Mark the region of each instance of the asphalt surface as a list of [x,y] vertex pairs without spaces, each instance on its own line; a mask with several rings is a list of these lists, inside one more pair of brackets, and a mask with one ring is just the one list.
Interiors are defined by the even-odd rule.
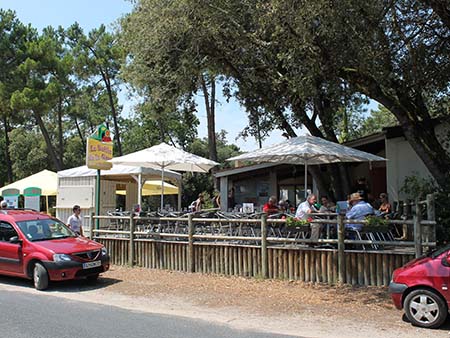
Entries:
[[116,307],[75,301],[44,295],[37,295],[26,293],[0,290],[0,327],[1,337],[8,338],[49,338],[53,337],[64,338],[88,338],[92,337],[99,338],[138,338],[142,337],[149,338],[179,337],[188,338],[215,337],[257,338],[272,337],[293,337],[284,335],[277,335],[251,331],[236,330],[223,325],[212,324],[204,321],[172,316],[158,315],[126,310]]

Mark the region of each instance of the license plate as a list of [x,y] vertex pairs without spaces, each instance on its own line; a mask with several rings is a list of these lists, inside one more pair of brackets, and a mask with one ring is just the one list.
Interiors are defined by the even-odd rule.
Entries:
[[100,260],[96,261],[83,263],[83,269],[87,269],[101,266],[101,261]]

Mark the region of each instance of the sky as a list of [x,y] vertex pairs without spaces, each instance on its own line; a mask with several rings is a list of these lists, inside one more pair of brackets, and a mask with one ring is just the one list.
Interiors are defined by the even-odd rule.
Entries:
[[[0,0],[0,8],[14,10],[18,18],[22,23],[31,25],[41,31],[44,27],[51,26],[56,27],[60,25],[66,28],[77,21],[86,33],[87,32],[103,24],[111,28],[120,17],[133,9],[130,1],[120,0]],[[257,142],[252,138],[243,139],[236,136],[248,125],[245,110],[234,100],[227,102],[220,94],[216,108],[216,133],[223,129],[227,132],[227,139],[229,143],[235,144],[245,151],[250,151],[258,148]],[[197,99],[198,109],[197,116],[200,122],[198,133],[198,137],[207,137],[206,114],[204,107],[203,99],[200,95]],[[121,92],[119,96],[119,103],[124,106],[123,114],[130,114],[133,104],[133,100],[128,98],[127,93]],[[274,144],[285,140],[281,135],[281,131],[275,131],[263,142],[263,146]],[[375,103],[369,108],[376,108]],[[298,133],[304,134],[303,130]]]

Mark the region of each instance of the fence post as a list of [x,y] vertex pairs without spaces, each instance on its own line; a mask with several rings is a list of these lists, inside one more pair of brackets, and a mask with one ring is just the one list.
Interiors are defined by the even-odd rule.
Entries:
[[345,276],[345,244],[344,242],[345,238],[345,234],[344,217],[343,215],[339,215],[337,216],[338,224],[338,233],[337,231],[338,238],[338,282],[342,284],[343,282],[344,284]]
[[[435,201],[434,194],[429,194],[426,196],[427,208],[427,219],[430,221],[436,221]],[[436,226],[430,225],[426,228],[428,228],[428,240],[432,242],[436,242]]]
[[267,244],[267,214],[263,213],[261,217],[261,266],[262,278],[268,278],[268,265]]
[[132,267],[134,264],[135,249],[134,246],[134,235],[135,229],[134,214],[132,211],[130,214],[130,232],[129,251],[129,265]]
[[94,217],[95,213],[93,212],[91,212],[90,217],[89,234],[89,238],[92,240],[94,237]]
[[417,199],[416,198],[413,218],[414,226],[414,236],[415,250],[415,254],[416,258],[418,258],[422,256],[422,237],[421,220],[421,216],[420,207]]
[[194,254],[194,237],[193,239],[194,232],[193,213],[189,213],[188,216],[188,271],[192,273],[195,272],[195,267],[194,263],[195,259]]

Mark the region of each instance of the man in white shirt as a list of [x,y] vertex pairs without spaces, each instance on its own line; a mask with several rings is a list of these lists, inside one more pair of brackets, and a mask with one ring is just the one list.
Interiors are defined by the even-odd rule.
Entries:
[[71,229],[73,231],[79,235],[83,236],[82,219],[80,216],[81,210],[80,206],[76,204],[73,208],[73,215],[70,216],[67,221],[67,224]]
[[304,202],[300,203],[298,207],[296,212],[295,217],[301,219],[306,220],[310,217],[307,215],[313,212],[317,212],[317,210],[314,206],[317,200],[317,198],[314,194],[310,194]]
[[[313,212],[318,212],[317,208],[313,205],[317,202],[317,197],[313,194],[309,195],[308,195],[307,199],[299,205],[296,212],[295,217],[300,219],[307,220],[311,218],[308,214],[315,213]],[[320,233],[321,229],[321,224],[317,223],[310,223],[311,229],[311,234],[310,239],[316,242],[319,238]]]

